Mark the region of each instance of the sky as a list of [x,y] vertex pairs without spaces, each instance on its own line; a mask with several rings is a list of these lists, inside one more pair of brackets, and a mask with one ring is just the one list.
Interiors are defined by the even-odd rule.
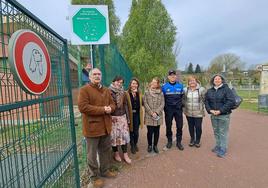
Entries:
[[[268,0],[205,0],[200,1],[196,0],[162,0],[174,24],[177,28],[176,42],[180,47],[180,52],[177,59],[179,69],[184,70],[186,65],[191,62],[194,65],[198,64],[204,68],[208,67],[212,59],[221,54],[228,53],[234,53],[240,57],[247,67],[268,62],[268,16],[267,14]],[[17,0],[24,6],[37,16],[54,30],[65,38],[70,39],[70,24],[67,19],[68,13],[69,0]],[[120,18],[122,29],[128,17],[131,4],[131,0],[114,0],[116,11],[116,15]]]

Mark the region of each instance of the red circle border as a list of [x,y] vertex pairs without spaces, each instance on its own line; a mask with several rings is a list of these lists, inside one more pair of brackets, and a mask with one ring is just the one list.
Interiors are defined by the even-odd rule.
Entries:
[[[36,94],[40,94],[44,92],[47,88],[49,84],[51,76],[51,64],[49,54],[47,49],[44,43],[40,37],[36,34],[35,33],[30,31],[26,31],[26,32],[21,33],[16,39],[14,43],[14,60],[14,64],[17,71],[17,74],[22,83],[26,88],[26,89],[32,93]],[[46,61],[47,65],[47,72],[45,80],[40,84],[37,84],[32,81],[28,76],[24,68],[23,61],[23,50],[27,43],[30,43],[28,42],[32,42],[37,44],[42,50],[45,56]]]

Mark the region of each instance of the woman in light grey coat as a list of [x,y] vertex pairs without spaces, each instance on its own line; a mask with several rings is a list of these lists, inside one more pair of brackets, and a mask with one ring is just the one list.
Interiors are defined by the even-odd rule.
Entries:
[[[147,133],[148,147],[147,151],[151,153],[153,149],[155,153],[159,153],[157,146],[159,138],[159,133],[160,127],[163,123],[163,118],[164,100],[164,96],[161,90],[160,81],[158,78],[153,78],[150,84],[148,89],[145,93],[143,98],[145,111],[145,125],[147,125]],[[153,147],[152,144],[152,139],[154,136]]]
[[184,100],[183,98],[184,104],[184,113],[186,116],[188,124],[189,131],[191,138],[189,145],[190,147],[195,146],[198,148],[200,147],[200,142],[202,131],[202,122],[203,118],[205,115],[204,103],[205,97],[205,88],[201,87],[199,81],[193,76],[189,76],[188,79],[188,87],[184,89]]

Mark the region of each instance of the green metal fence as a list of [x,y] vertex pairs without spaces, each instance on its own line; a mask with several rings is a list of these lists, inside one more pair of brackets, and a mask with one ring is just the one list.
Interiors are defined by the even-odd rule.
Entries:
[[[14,0],[0,0],[0,187],[80,187],[74,125],[74,118],[70,77],[69,72],[67,40],[65,40],[32,14]],[[30,29],[39,35],[45,43],[48,49],[50,55],[52,71],[50,84],[46,92],[38,96],[28,94],[21,89],[13,78],[8,61],[9,56],[7,48],[11,34],[20,29]]]
[[126,62],[115,45],[113,44],[109,44],[111,45],[99,45],[99,46],[95,48],[94,53],[93,55],[96,67],[100,68],[103,74],[103,84],[107,86],[109,86],[114,77],[114,76],[118,75],[122,76],[125,80],[124,87],[126,88],[132,76],[132,72],[129,68]]
[[[94,67],[98,68],[102,71],[103,75],[103,83],[105,86],[109,86],[113,78],[117,75],[121,75],[125,80],[124,86],[125,88],[127,87],[129,82],[132,77],[132,72],[128,66],[127,63],[123,57],[115,44],[111,44],[109,45],[97,45],[93,46],[93,51]],[[78,62],[78,78],[80,78],[73,86],[73,87],[78,86],[85,84],[81,78],[82,78],[82,68],[87,66],[86,65],[91,62],[90,61],[90,51],[89,46],[81,46],[83,47],[79,48],[76,46],[69,45],[69,54],[71,54],[71,56],[75,57]]]
[[[105,86],[109,86],[111,82],[116,75],[118,75],[122,76],[125,80],[124,87],[126,88],[132,76],[132,72],[128,66],[126,62],[117,48],[118,47],[114,44],[109,44],[111,45],[97,45],[93,46],[93,55],[94,67],[95,67],[99,68],[102,72],[102,76],[103,83]],[[85,67],[88,62],[89,64],[90,60],[90,53],[89,46],[84,46],[86,47],[82,47],[80,52],[78,53],[81,59],[81,67]],[[74,54],[73,50],[72,48],[72,54]]]

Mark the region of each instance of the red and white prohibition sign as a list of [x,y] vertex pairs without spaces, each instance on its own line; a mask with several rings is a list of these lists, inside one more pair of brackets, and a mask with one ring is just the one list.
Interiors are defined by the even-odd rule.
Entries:
[[13,33],[9,41],[8,47],[9,53],[9,59],[10,67],[15,79],[22,89],[31,94],[38,95],[42,94],[48,88],[51,77],[51,64],[49,54],[45,44],[41,38],[35,33],[30,30],[19,30]]

